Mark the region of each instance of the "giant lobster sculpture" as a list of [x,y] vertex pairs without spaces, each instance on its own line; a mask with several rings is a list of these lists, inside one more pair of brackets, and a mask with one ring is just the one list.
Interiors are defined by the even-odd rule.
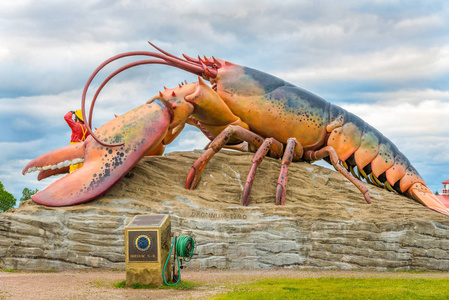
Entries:
[[[209,160],[223,147],[255,152],[242,196],[242,205],[249,205],[251,189],[257,167],[267,154],[275,158],[282,158],[282,164],[276,190],[276,204],[285,204],[288,166],[291,162],[300,160],[311,161],[323,159],[330,163],[359,189],[367,203],[371,202],[368,191],[362,180],[408,196],[441,214],[449,215],[449,209],[437,199],[409,161],[392,142],[371,126],[355,115],[307,91],[266,73],[214,58],[192,58],[183,54],[184,60],[162,50],[150,43],[158,52],[137,51],[120,54],[107,60],[96,69],[87,82],[83,92],[82,105],[84,120],[88,120],[87,126],[91,136],[84,142],[54,150],[42,155],[28,163],[23,170],[23,174],[33,171],[40,171],[38,180],[66,171],[65,166],[85,161],[82,168],[58,180],[32,197],[35,202],[49,206],[64,206],[78,204],[94,199],[109,189],[119,180],[145,155],[161,155],[166,145],[173,141],[187,123],[198,127],[211,141],[206,150],[192,166],[186,180],[186,189],[195,189]],[[180,85],[176,88],[164,90],[142,105],[92,131],[92,111],[98,95],[106,83],[117,74],[129,68],[144,64],[162,64],[172,66],[198,75],[198,82]],[[126,56],[148,56],[153,58],[136,61],[119,68],[103,81],[92,100],[89,119],[86,118],[85,105],[86,92],[92,80],[101,69],[111,62]],[[210,82],[212,87],[205,83],[200,77]]]

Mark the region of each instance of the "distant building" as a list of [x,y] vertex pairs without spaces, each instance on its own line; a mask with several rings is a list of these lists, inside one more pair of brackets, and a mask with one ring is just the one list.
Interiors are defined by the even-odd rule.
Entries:
[[443,187],[442,193],[441,195],[449,196],[449,179],[447,180],[443,182],[442,181]]
[[437,195],[436,197],[447,207],[449,208],[449,179],[443,182],[442,181],[443,187],[443,189],[441,195]]

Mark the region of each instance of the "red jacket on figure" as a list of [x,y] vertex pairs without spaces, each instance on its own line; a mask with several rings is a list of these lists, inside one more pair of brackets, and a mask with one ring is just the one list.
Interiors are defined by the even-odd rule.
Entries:
[[[69,111],[64,117],[65,120],[71,129],[72,133],[70,142],[73,143],[81,142],[85,140],[89,135],[89,133],[86,128],[86,127],[83,122],[77,121],[72,120],[73,115],[73,111]],[[77,114],[78,110],[75,114],[78,119],[82,120],[82,117],[80,113]]]

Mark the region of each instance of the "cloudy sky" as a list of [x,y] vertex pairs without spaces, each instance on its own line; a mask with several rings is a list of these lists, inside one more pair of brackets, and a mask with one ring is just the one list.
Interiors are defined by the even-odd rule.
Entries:
[[[69,143],[70,130],[63,118],[66,111],[79,109],[82,89],[91,72],[104,60],[121,52],[150,49],[147,40],[174,54],[201,55],[213,56],[270,73],[317,94],[359,116],[390,138],[409,159],[434,191],[442,189],[441,181],[449,179],[449,3],[445,1],[299,1],[295,0],[271,1],[264,0],[242,1],[148,1],[115,0],[89,1],[1,0],[0,5],[0,139],[0,180],[15,197],[20,198],[23,187],[43,189],[51,180],[37,182],[35,172],[22,177],[21,170],[28,161],[41,154]],[[165,86],[173,87],[183,80],[196,81],[195,77],[179,70],[161,66],[141,66],[122,73],[109,84],[99,98],[94,115],[94,126],[98,127],[112,118],[114,113],[121,114],[145,102]],[[192,128],[188,128],[170,147],[168,151],[202,149],[207,141],[202,134]],[[96,85],[111,72],[128,61],[124,60],[101,73]]]

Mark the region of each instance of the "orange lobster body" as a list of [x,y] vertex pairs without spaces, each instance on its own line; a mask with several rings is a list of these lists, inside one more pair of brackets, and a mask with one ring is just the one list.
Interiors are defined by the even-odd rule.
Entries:
[[[285,144],[290,137],[295,137],[305,149],[316,149],[324,143],[328,119],[324,111],[325,109],[326,101],[312,94],[298,88],[270,75],[252,69],[240,67],[240,72],[246,75],[232,77],[232,82],[222,82],[217,85],[217,92],[233,113],[239,117],[250,126],[251,130],[265,137],[274,137],[279,141]],[[245,81],[250,88],[240,88]],[[307,99],[300,96],[310,96]],[[253,76],[258,77],[256,81]]]
[[[119,69],[108,77],[99,88],[92,101],[91,114],[96,98],[103,87],[113,76],[133,66],[143,64],[166,64],[194,73],[208,80],[213,86],[208,85],[199,77],[197,83],[185,84],[173,89],[165,89],[142,106],[100,127],[95,133],[89,128],[92,138],[84,143],[85,149],[65,147],[51,154],[55,161],[51,161],[49,154],[45,154],[28,163],[23,172],[42,170],[39,179],[45,177],[42,172],[47,172],[42,166],[84,156],[84,165],[80,170],[61,179],[33,197],[36,202],[52,206],[71,205],[91,200],[115,184],[145,154],[160,155],[166,145],[173,141],[187,123],[198,127],[211,141],[206,150],[194,164],[187,177],[186,188],[195,188],[205,167],[214,154],[224,147],[255,152],[242,197],[243,205],[249,205],[252,184],[258,166],[266,155],[282,158],[282,166],[276,189],[276,204],[284,204],[287,185],[288,166],[292,161],[303,160],[309,161],[324,159],[330,163],[362,192],[366,201],[370,203],[369,192],[360,180],[364,179],[368,182],[411,197],[438,212],[449,215],[448,209],[434,196],[416,170],[392,142],[363,120],[315,95],[271,75],[214,58],[194,59],[184,55],[184,60],[155,47],[162,53],[144,52],[125,53],[109,59],[96,70],[89,80],[84,91],[82,105],[84,105],[86,91],[94,76],[108,63],[124,56],[144,55],[156,58],[134,62]],[[61,186],[75,185],[74,191],[69,192]],[[83,107],[83,118],[87,119]]]

